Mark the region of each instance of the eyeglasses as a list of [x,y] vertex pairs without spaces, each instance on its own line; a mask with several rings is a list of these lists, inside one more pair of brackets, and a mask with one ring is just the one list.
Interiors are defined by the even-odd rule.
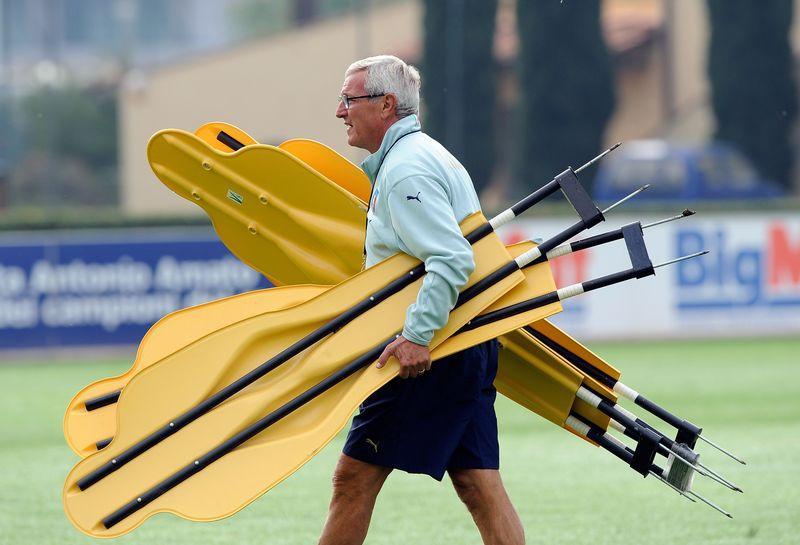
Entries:
[[378,97],[385,96],[385,93],[383,94],[365,95],[353,97],[349,97],[346,95],[338,95],[339,102],[343,103],[345,109],[349,110],[350,103],[355,100],[367,98],[369,99]]

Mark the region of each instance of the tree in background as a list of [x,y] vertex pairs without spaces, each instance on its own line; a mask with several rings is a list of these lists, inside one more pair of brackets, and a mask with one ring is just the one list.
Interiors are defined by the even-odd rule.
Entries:
[[54,88],[42,87],[20,100],[20,124],[18,137],[25,145],[17,154],[17,161],[10,180],[10,204],[18,207],[41,206],[59,207],[71,204],[86,205],[117,205],[117,105],[115,88],[82,89],[75,87]]
[[369,10],[370,6],[385,3],[391,0],[231,0],[228,10],[233,24],[243,38],[259,38],[296,26],[305,25],[323,19],[348,13],[362,13]]
[[717,123],[715,138],[733,143],[751,158],[764,177],[789,187],[793,160],[790,145],[790,132],[797,113],[797,90],[793,75],[792,56],[789,39],[793,8],[793,0],[773,0],[769,2],[753,2],[749,0],[708,0],[711,25],[711,33],[708,68],[711,85],[712,103]]
[[423,74],[424,127],[426,132],[444,144],[462,163],[469,172],[478,193],[489,183],[494,165],[494,110],[496,87],[496,68],[493,55],[493,43],[497,0],[425,0],[424,35],[424,57],[421,67]]
[[9,164],[11,157],[11,138],[13,134],[11,120],[11,102],[10,97],[0,96],[0,212],[8,206],[8,185]]
[[231,4],[228,10],[233,24],[245,39],[263,37],[288,27],[291,19],[291,6],[287,1],[278,2],[271,0],[239,0]]
[[578,2],[561,2],[554,0],[518,0],[517,7],[520,47],[519,61],[520,93],[517,160],[515,169],[518,183],[526,188],[543,184],[569,165],[576,167],[600,151],[605,128],[614,108],[613,78],[609,55],[601,33],[599,0],[582,0]]

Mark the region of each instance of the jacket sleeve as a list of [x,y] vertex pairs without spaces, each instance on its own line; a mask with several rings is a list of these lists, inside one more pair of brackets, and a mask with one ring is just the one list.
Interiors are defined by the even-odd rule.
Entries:
[[464,286],[475,267],[472,248],[462,234],[452,208],[450,201],[443,185],[435,179],[422,176],[413,176],[402,179],[392,186],[387,197],[392,224],[404,252],[417,258],[424,262],[426,274],[416,300],[407,310],[403,334],[408,340],[421,345],[428,345],[435,333],[446,324],[449,314],[456,302],[460,289]]

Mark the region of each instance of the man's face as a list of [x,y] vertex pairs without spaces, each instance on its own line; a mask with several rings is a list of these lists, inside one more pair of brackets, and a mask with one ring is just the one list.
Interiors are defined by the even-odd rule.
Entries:
[[[378,98],[374,99],[362,98],[350,102],[349,110],[345,108],[343,101],[339,102],[335,116],[343,120],[347,128],[348,144],[352,146],[368,150],[371,154],[379,149],[385,130],[385,121],[382,115],[382,100]],[[357,97],[369,94],[365,90],[366,71],[358,71],[346,77],[340,94],[350,97]]]

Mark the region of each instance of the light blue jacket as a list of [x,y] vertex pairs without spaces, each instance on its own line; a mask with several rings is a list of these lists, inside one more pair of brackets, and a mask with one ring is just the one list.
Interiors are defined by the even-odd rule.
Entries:
[[436,331],[444,326],[462,288],[474,269],[473,250],[462,234],[458,223],[481,208],[471,180],[463,166],[439,143],[420,131],[421,127],[417,115],[411,115],[396,122],[389,128],[378,151],[367,157],[361,164],[373,185],[369,211],[365,245],[367,268],[399,252],[406,253],[423,261],[427,273],[414,304],[409,305],[402,336],[417,344],[428,345]]

